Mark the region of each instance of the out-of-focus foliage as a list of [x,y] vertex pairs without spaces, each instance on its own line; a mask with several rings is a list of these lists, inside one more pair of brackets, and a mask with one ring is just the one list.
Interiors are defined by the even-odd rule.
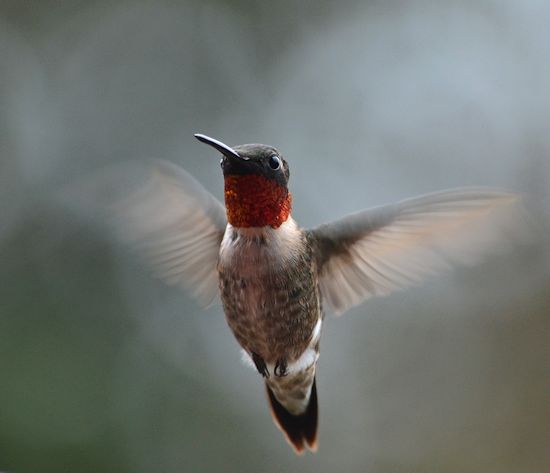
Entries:
[[[549,3],[540,1],[291,2],[155,1],[141,2],[4,0],[0,7],[0,469],[19,473],[213,471],[265,472],[316,471],[539,473],[549,469],[548,377],[550,292],[550,133]],[[222,184],[217,156],[193,140],[192,132],[204,132],[230,143],[263,142],[280,148],[289,162],[296,219],[308,227],[362,208],[442,188],[466,185],[492,185],[522,192],[536,228],[531,242],[414,290],[371,301],[325,326],[318,380],[321,413],[319,453],[296,459],[270,420],[257,373],[241,366],[239,352],[218,306],[202,312],[186,294],[152,279],[144,267],[91,217],[61,204],[64,190],[107,164],[158,157],[181,164],[219,198]]]

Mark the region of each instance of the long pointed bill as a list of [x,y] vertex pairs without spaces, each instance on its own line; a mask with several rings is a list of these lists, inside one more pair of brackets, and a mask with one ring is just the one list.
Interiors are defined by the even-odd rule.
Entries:
[[211,146],[229,158],[235,158],[241,160],[246,160],[246,158],[242,157],[233,149],[220,141],[207,136],[203,134],[194,134],[195,137],[200,141]]

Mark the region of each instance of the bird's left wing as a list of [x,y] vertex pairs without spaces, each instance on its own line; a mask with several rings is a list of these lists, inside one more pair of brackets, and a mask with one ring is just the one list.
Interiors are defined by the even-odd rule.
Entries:
[[467,264],[475,262],[482,252],[500,247],[518,223],[510,204],[518,198],[516,194],[485,188],[466,188],[443,191],[360,212],[308,231],[308,235],[312,243],[319,272],[319,284],[323,299],[338,314],[372,296],[388,294],[396,290],[415,285],[455,263]]
[[204,305],[211,304],[218,294],[218,280],[216,268],[220,245],[226,227],[226,214],[222,204],[191,176],[178,166],[164,161],[154,161],[143,184],[114,203],[111,207],[114,226],[122,240],[130,244],[142,253],[157,275],[168,283],[174,285],[183,285]]

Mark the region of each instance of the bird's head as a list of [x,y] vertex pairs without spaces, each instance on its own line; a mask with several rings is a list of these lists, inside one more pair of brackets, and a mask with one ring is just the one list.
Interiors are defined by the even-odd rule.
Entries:
[[291,195],[288,190],[289,170],[288,165],[279,151],[270,146],[259,144],[246,144],[238,146],[232,148],[217,140],[201,134],[195,134],[198,140],[211,146],[222,153],[221,166],[224,177],[224,194],[228,221],[232,226],[240,228],[269,226],[277,228],[288,219],[291,211]]

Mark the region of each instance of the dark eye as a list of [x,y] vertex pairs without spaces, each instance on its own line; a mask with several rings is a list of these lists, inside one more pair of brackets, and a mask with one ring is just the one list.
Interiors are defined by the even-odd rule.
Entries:
[[223,156],[220,160],[220,166],[223,168],[224,163],[226,158],[224,157]]
[[271,169],[276,170],[280,169],[281,165],[281,161],[279,157],[275,155],[272,155],[269,159],[269,167],[270,165]]

